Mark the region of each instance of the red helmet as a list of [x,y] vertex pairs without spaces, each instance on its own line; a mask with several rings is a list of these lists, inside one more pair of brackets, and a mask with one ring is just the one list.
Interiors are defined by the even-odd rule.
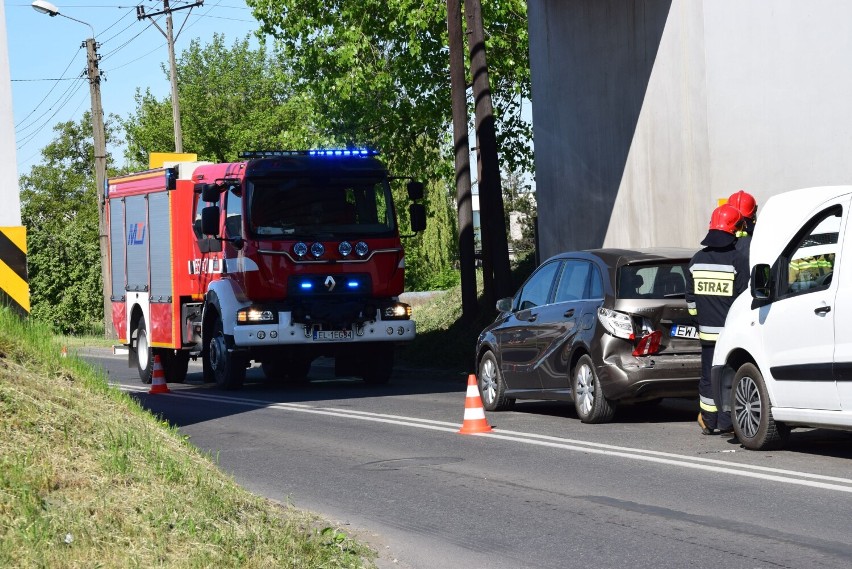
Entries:
[[723,204],[715,209],[712,214],[709,229],[712,230],[718,230],[733,234],[737,231],[737,227],[742,219],[740,212],[734,206],[727,204]]
[[727,203],[731,205],[737,209],[744,218],[752,218],[756,211],[757,205],[754,197],[748,193],[742,190],[740,190],[730,196]]

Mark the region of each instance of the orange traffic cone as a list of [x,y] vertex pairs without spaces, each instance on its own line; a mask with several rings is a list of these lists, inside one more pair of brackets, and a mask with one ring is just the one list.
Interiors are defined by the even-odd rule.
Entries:
[[476,377],[474,374],[469,374],[468,381],[465,404],[464,420],[461,428],[457,433],[464,434],[473,434],[489,432],[493,429],[486,420]]
[[67,357],[67,348],[66,346],[62,346],[61,351],[61,357]]
[[154,364],[152,376],[152,383],[148,394],[170,393],[170,391],[165,380],[165,376],[159,354],[154,354]]

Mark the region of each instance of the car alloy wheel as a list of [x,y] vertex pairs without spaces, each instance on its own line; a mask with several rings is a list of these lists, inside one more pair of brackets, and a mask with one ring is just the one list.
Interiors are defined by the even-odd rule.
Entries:
[[732,404],[732,421],[735,433],[742,446],[754,450],[764,450],[781,448],[790,432],[790,427],[782,423],[777,423],[772,416],[772,407],[768,392],[762,375],[755,365],[751,363],[744,363],[736,372],[733,383]]
[[477,383],[484,409],[490,411],[498,411],[511,409],[515,402],[515,398],[510,398],[505,395],[506,387],[494,354],[490,351],[486,351],[480,360],[477,378]]
[[759,390],[752,377],[743,377],[738,384],[736,388],[734,410],[735,417],[744,435],[749,438],[753,438],[757,432],[761,418],[761,400]]

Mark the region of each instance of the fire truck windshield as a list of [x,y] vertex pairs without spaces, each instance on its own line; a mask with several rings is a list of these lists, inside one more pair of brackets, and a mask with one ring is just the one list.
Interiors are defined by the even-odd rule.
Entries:
[[318,237],[329,238],[341,237],[380,236],[392,234],[395,229],[395,219],[390,188],[385,178],[331,178],[327,177],[256,178],[247,180],[248,224],[251,233],[256,237],[289,239]]

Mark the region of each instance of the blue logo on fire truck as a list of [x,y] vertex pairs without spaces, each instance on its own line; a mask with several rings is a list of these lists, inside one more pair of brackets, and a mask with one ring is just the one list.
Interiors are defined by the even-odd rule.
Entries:
[[146,223],[137,223],[129,225],[128,230],[127,245],[143,245],[145,240],[146,228]]

